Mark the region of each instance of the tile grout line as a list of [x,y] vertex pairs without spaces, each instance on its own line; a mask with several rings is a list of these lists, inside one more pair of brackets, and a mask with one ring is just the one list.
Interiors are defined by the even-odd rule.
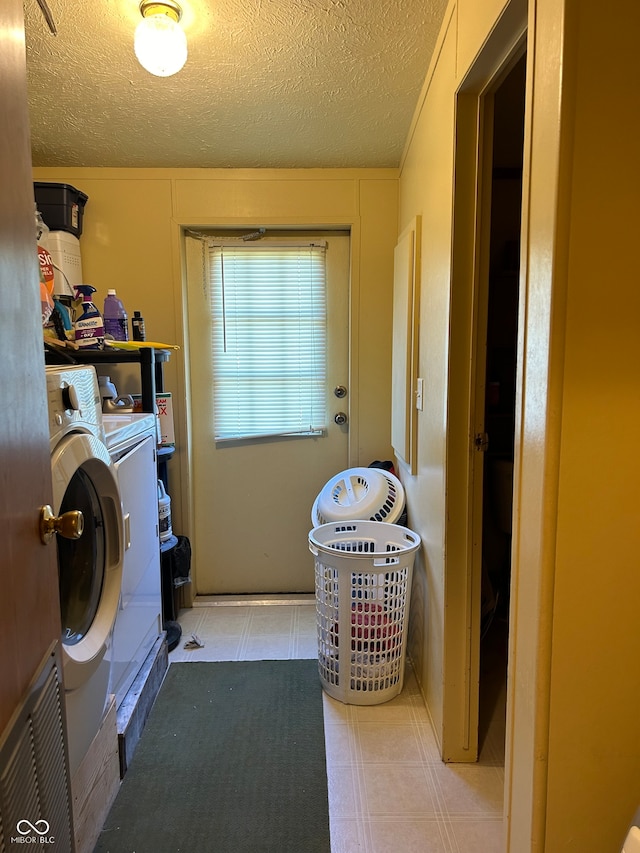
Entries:
[[[433,797],[434,815],[443,844],[445,853],[459,853],[458,847],[454,834],[453,836],[446,804],[443,800],[438,780],[432,770],[433,763],[426,744],[423,740],[421,727],[416,710],[416,699],[412,694],[411,699],[411,714],[419,747],[422,771]],[[418,694],[421,703],[423,698]]]
[[248,611],[244,617],[242,630],[238,644],[237,661],[244,660],[247,653],[247,648],[251,630],[252,611]]
[[299,634],[300,630],[299,607],[295,605],[293,608],[289,639],[289,656],[292,658],[296,658],[299,656],[300,648]]
[[373,853],[374,849],[371,831],[371,817],[367,795],[366,776],[366,766],[362,756],[360,722],[356,712],[351,710],[353,727],[350,731],[354,746],[353,753],[355,760],[353,771],[354,779],[358,789],[358,819],[359,829],[364,845],[364,853]]
[[448,809],[442,795],[439,783],[433,771],[431,762],[426,761],[423,765],[423,771],[433,793],[436,818],[441,836],[445,847],[446,853],[458,853],[458,846],[452,831]]

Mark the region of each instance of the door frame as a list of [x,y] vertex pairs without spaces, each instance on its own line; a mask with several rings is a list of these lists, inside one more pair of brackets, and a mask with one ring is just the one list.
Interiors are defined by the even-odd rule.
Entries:
[[[189,398],[193,414],[191,444],[195,467],[192,480],[196,510],[193,522],[192,552],[199,553],[206,538],[209,559],[200,565],[194,595],[235,596],[287,594],[309,594],[313,592],[313,573],[308,571],[306,537],[315,492],[309,492],[338,471],[348,468],[354,447],[349,429],[333,423],[337,408],[347,411],[347,423],[356,398],[350,391],[338,402],[333,389],[342,385],[349,387],[350,363],[349,319],[351,314],[350,286],[352,261],[351,234],[347,228],[305,228],[269,227],[259,243],[242,244],[236,231],[215,224],[200,231],[185,234],[187,296],[185,300],[185,339],[189,339],[188,363],[192,379]],[[277,435],[213,441],[211,415],[215,405],[215,378],[211,364],[212,306],[208,287],[210,259],[206,247],[213,242],[252,254],[261,246],[268,251],[284,246],[304,252],[310,244],[324,245],[323,263],[326,267],[324,319],[326,326],[327,365],[322,382],[327,424],[318,435]],[[273,524],[273,496],[253,485],[271,480],[278,483],[285,512],[278,524]],[[245,537],[248,523],[252,539],[239,551],[237,545]]]
[[489,234],[491,211],[491,160],[493,92],[525,51],[527,39],[527,3],[511,2],[456,92],[453,219],[447,430],[447,522],[444,542],[447,559],[445,595],[443,723],[442,756],[446,762],[476,762],[478,750],[481,591],[483,454],[474,448],[474,435],[484,429],[484,378],[488,284]]
[[[260,225],[266,227],[267,231],[327,231],[348,232],[349,249],[347,374],[349,393],[343,405],[347,407],[349,429],[347,437],[347,467],[357,466],[360,445],[359,432],[359,350],[360,342],[357,307],[360,300],[360,252],[361,226],[359,220],[354,217],[332,217],[329,223],[315,216],[310,216],[296,222],[290,218],[260,216]],[[180,304],[176,306],[176,311],[181,320],[184,348],[184,358],[180,367],[184,372],[181,378],[182,386],[188,390],[185,396],[185,408],[188,464],[182,466],[181,477],[182,517],[189,520],[187,532],[192,541],[192,576],[196,580],[199,550],[194,521],[193,432],[193,415],[191,398],[190,353],[187,304],[189,297],[188,291],[186,239],[190,232],[221,230],[256,230],[256,218],[216,216],[214,222],[204,225],[174,220],[175,255],[180,264],[180,273],[178,277],[182,284],[180,295]],[[191,583],[183,593],[182,606],[191,607],[196,596],[197,583]]]
[[[541,851],[545,849],[556,533],[564,355],[567,245],[570,223],[571,136],[573,131],[573,64],[576,50],[577,4],[564,0],[526,0],[511,2],[483,48],[481,58],[494,60],[505,48],[517,46],[520,15],[524,16],[527,57],[516,392],[511,591],[510,599],[504,801],[505,838],[507,851]],[[456,529],[465,540],[459,551],[463,558],[457,565],[448,560],[446,609],[449,626],[445,626],[444,731],[452,750],[462,743],[462,727],[454,706],[466,702],[470,685],[465,656],[448,643],[447,633],[456,619],[465,619],[465,609],[457,603],[455,593],[469,584],[472,576],[464,488],[470,484],[460,476],[448,483],[457,502],[448,502],[448,518],[458,525],[447,530],[449,544],[453,543]],[[453,399],[449,410],[461,417],[469,410],[470,398],[452,384]],[[480,72],[484,64],[476,62],[458,93],[473,95],[471,74]],[[452,310],[452,352],[464,349]],[[449,442],[449,461],[454,451],[468,453],[468,436],[463,445]],[[465,303],[464,280],[456,279],[463,292],[458,297]],[[456,154],[456,167],[466,162]],[[466,182],[467,204],[472,189]],[[458,255],[465,245],[456,242]],[[473,229],[466,236],[473,240]]]

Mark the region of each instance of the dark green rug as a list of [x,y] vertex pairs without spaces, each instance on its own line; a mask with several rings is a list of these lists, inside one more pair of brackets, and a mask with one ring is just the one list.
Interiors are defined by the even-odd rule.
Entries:
[[192,662],[171,664],[130,765],[95,848],[95,853],[257,853],[330,853],[327,783],[321,687],[316,660],[288,660],[284,661]]

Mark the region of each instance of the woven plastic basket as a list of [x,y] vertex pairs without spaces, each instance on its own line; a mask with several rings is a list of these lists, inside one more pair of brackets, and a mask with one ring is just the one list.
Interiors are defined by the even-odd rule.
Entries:
[[402,691],[406,651],[406,641],[413,563],[421,541],[417,534],[403,526],[356,520],[322,525],[309,532],[309,547],[315,558],[315,583],[319,673],[323,688],[331,696],[347,704],[364,705],[381,704]]
[[312,507],[311,518],[314,527],[334,521],[343,521],[358,519],[393,523],[398,521],[404,509],[405,495],[402,484],[398,478],[385,469],[357,467],[340,472],[327,482],[317,497]]

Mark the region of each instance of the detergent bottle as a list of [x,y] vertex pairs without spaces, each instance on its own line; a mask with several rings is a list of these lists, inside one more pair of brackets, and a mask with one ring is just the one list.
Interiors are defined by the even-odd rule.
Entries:
[[93,286],[85,284],[75,285],[76,299],[82,299],[82,311],[75,321],[75,342],[82,349],[102,349],[104,342],[104,326],[102,317],[92,300],[92,294],[97,291]]
[[162,480],[158,480],[158,506],[159,532],[160,542],[168,541],[172,535],[171,508],[171,500],[165,489],[164,484]]
[[123,303],[118,297],[115,289],[109,289],[105,298],[103,315],[105,334],[110,336],[117,341],[129,341],[127,315]]
[[132,324],[132,335],[134,341],[146,341],[145,324],[144,320],[139,311],[134,311],[134,315],[131,322]]

